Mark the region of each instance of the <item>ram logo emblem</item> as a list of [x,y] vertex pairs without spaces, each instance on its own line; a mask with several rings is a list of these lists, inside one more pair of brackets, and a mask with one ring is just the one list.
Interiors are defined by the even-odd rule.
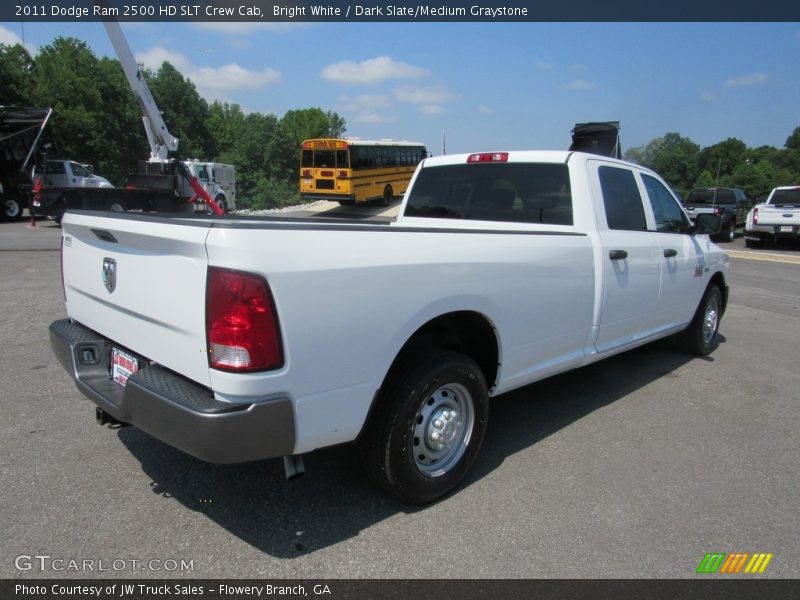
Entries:
[[116,287],[117,277],[117,264],[115,259],[105,257],[103,260],[102,275],[102,280],[109,293],[113,293]]

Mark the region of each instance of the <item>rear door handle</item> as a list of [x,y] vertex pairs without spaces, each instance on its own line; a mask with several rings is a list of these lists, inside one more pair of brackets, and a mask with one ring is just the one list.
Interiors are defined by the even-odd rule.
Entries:
[[663,255],[665,258],[669,258],[677,256],[678,252],[674,249],[664,249],[663,251]]
[[626,259],[628,255],[627,251],[623,250],[609,250],[609,256],[610,260],[619,260]]

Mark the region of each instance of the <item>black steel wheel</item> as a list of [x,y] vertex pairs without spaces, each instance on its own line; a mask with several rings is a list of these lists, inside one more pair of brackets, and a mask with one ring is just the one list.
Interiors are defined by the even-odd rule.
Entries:
[[452,491],[469,471],[481,447],[488,420],[488,390],[482,371],[472,359],[460,353],[438,348],[426,348],[403,357],[388,376],[360,444],[367,472],[380,486],[405,501],[414,504],[425,504],[438,499]]

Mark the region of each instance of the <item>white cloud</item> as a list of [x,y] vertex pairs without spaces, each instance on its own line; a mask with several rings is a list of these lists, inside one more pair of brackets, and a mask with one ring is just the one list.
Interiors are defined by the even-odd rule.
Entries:
[[268,68],[257,70],[248,70],[235,63],[224,65],[220,67],[203,67],[195,65],[182,53],[171,51],[161,47],[155,47],[144,53],[137,54],[136,59],[148,69],[155,71],[166,61],[173,65],[179,72],[193,82],[202,96],[216,98],[219,91],[228,91],[238,89],[259,89],[277,83],[281,80],[281,72]]
[[761,72],[757,72],[732,78],[727,80],[726,85],[729,87],[749,87],[764,84],[768,78],[766,74]]
[[137,53],[136,58],[137,62],[141,63],[145,68],[156,72],[161,66],[163,62],[168,62],[185,75],[188,75],[183,71],[191,68],[191,64],[188,58],[182,53],[171,51],[157,45],[145,53]]
[[400,79],[410,79],[424,77],[430,74],[427,70],[404,62],[396,61],[387,56],[381,56],[374,58],[368,59],[358,63],[351,61],[344,61],[329,65],[323,68],[321,75],[324,79],[336,83],[351,85],[359,85],[381,83],[389,80]]
[[590,91],[594,90],[596,86],[593,82],[586,80],[575,80],[565,85],[564,89],[568,91]]
[[494,114],[494,110],[484,105],[482,105],[477,108],[476,112],[479,114],[485,115]]
[[22,39],[15,33],[4,27],[0,24],[0,44],[9,45],[23,44]]

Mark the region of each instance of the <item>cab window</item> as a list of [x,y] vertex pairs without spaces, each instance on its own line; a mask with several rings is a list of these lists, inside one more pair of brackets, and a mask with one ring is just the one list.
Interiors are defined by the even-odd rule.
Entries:
[[673,196],[660,181],[649,175],[643,173],[642,178],[655,218],[656,231],[670,233],[687,233],[689,224],[685,214],[677,204]]
[[647,229],[646,219],[641,197],[634,175],[631,170],[617,167],[601,166],[598,170],[608,228],[614,230],[643,231]]

